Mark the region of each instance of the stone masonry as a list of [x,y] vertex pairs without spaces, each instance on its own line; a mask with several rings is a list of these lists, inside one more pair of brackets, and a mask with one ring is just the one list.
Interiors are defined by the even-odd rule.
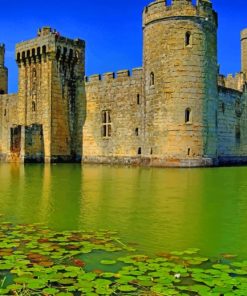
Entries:
[[85,68],[85,43],[81,40],[73,40],[62,37],[60,34],[48,27],[44,27],[38,31],[38,35],[35,39],[17,44],[16,49],[16,59],[19,69],[19,89],[18,94],[13,96],[5,95],[1,97],[2,112],[1,121],[2,136],[0,149],[1,153],[1,158],[6,161],[25,161],[52,162],[81,161],[82,149],[82,128],[85,115],[85,89],[84,84]]
[[220,75],[217,60],[217,35],[218,19],[210,0],[198,0],[195,6],[191,0],[173,0],[169,6],[165,0],[156,0],[143,9],[143,65],[139,68],[85,77],[85,42],[79,39],[73,40],[63,37],[57,32],[48,27],[40,29],[35,39],[17,44],[16,49],[16,59],[19,69],[19,94],[7,95],[7,70],[4,65],[4,45],[0,45],[0,157],[3,161],[26,162],[54,162],[63,161],[91,163],[126,164],[168,167],[192,167],[247,163],[247,28],[241,32],[242,59],[241,73],[226,76]]

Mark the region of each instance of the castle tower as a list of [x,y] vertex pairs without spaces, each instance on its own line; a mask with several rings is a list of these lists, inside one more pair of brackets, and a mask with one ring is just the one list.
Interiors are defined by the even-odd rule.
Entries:
[[[216,157],[217,100],[218,96],[217,83],[217,16],[208,0],[198,0],[195,7],[190,0],[173,0],[171,5],[167,6],[165,0],[156,0],[144,9],[143,16],[144,48],[143,56],[144,74],[144,91],[146,102],[145,134],[143,144],[146,156],[152,158],[153,164],[159,165],[184,166],[192,166],[211,165]],[[158,163],[155,163],[156,159],[164,159]]]
[[245,29],[241,31],[241,60],[242,72],[247,74],[247,29]]
[[0,94],[6,94],[8,91],[8,70],[5,66],[5,46],[4,44],[0,44]]
[[74,40],[63,37],[57,32],[49,27],[44,27],[38,31],[38,35],[35,39],[17,44],[16,49],[16,58],[19,69],[19,120],[21,125],[25,127],[24,137],[22,145],[22,157],[27,161],[33,161],[39,156],[43,157],[46,162],[55,161],[80,161],[82,152],[82,132],[83,110],[85,95],[84,81],[85,69],[85,45],[84,41],[78,39]]

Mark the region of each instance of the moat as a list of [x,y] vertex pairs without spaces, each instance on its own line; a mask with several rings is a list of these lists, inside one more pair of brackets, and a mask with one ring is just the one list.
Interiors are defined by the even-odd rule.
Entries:
[[151,254],[162,251],[181,250],[192,247],[200,248],[202,253],[212,256],[225,252],[236,253],[246,258],[247,254],[246,214],[247,204],[247,167],[240,167],[209,169],[151,169],[103,166],[57,165],[29,165],[21,166],[2,164],[0,168],[0,214],[8,221],[16,223],[44,223],[52,229],[59,230],[70,230],[79,229],[89,230],[106,229],[118,231],[120,238],[129,243],[137,243],[138,250]]

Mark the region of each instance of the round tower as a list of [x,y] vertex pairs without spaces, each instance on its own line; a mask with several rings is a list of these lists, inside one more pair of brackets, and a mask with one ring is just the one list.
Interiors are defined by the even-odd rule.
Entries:
[[145,156],[151,156],[153,162],[167,166],[197,166],[212,165],[217,153],[216,133],[217,121],[217,99],[218,95],[217,86],[217,15],[213,10],[209,0],[198,0],[197,5],[193,5],[191,0],[174,0],[170,6],[166,5],[166,0],[156,0],[144,9],[143,16],[144,51],[143,55],[144,77],[144,91],[146,103],[145,134]]
[[242,66],[241,68],[243,73],[247,73],[247,29],[245,29],[241,31],[241,66]]
[[7,93],[8,85],[8,71],[4,64],[5,60],[5,46],[4,44],[0,44],[0,94],[5,94]]

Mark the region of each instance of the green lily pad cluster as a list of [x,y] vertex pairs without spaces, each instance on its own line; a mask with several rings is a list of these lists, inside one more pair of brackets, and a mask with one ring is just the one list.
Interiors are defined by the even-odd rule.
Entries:
[[[28,295],[69,295],[75,296],[80,295],[92,296],[97,295],[125,295],[156,296],[161,295],[218,296],[247,295],[247,261],[237,262],[232,254],[224,254],[216,260],[211,260],[199,255],[199,249],[191,249],[181,252],[162,253],[152,257],[130,253],[132,249],[123,244],[113,232],[105,231],[94,232],[72,231],[56,232],[40,225],[14,225],[10,223],[0,223],[0,295],[17,295],[21,296]],[[96,260],[97,269],[94,268],[95,264],[89,264],[92,257]],[[118,252],[122,255],[117,259]]]

